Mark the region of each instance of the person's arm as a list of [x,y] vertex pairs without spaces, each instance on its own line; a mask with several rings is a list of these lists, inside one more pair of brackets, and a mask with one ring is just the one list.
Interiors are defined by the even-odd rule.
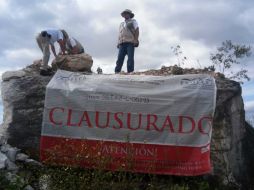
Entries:
[[118,31],[118,35],[117,44],[117,48],[119,49],[121,41],[120,43],[120,35],[122,28],[124,24],[124,22],[123,22],[121,23],[120,23]]
[[134,38],[134,46],[137,47],[139,43],[139,39],[138,41],[139,37],[139,27],[137,21],[134,19],[132,23],[132,29],[133,27],[132,31]]
[[78,41],[71,37],[67,40],[69,41],[65,43],[69,44],[70,48],[71,48],[70,53],[71,54],[78,54],[79,53],[79,49],[78,42],[80,44]]
[[54,45],[52,44],[50,44],[51,48],[52,51],[55,57],[57,57]]
[[79,52],[78,53],[78,49],[77,44],[76,47],[75,45],[71,51],[71,54],[78,54]]
[[136,28],[134,34],[134,43],[137,44],[138,44],[139,32],[139,28]]
[[66,47],[65,49],[65,44],[64,40],[61,39],[57,41],[59,44],[63,55],[65,55]]

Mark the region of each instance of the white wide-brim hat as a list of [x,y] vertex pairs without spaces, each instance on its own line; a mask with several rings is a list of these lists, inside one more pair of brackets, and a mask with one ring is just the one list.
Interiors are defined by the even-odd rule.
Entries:
[[132,14],[132,11],[128,9],[125,9],[121,14],[122,18],[125,13],[126,13],[130,14],[130,18],[133,18],[135,16],[133,12]]

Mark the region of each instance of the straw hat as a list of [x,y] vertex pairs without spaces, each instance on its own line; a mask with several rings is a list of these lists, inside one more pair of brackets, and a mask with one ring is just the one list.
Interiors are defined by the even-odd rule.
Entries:
[[128,9],[125,9],[121,14],[122,18],[125,13],[126,13],[130,14],[130,18],[133,18],[134,17],[134,13],[132,13],[132,11]]

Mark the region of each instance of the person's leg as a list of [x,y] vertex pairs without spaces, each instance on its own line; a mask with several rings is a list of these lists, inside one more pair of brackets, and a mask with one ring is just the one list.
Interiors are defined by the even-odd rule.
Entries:
[[49,39],[45,37],[42,37],[40,33],[36,38],[37,43],[43,54],[42,63],[41,68],[39,69],[43,70],[47,70],[48,68],[48,63],[50,55],[49,44]]
[[126,44],[121,44],[119,47],[118,58],[116,62],[115,73],[121,72],[122,67],[126,53],[127,53],[126,46]]
[[42,44],[43,55],[42,64],[43,64],[42,67],[43,70],[47,70],[48,68],[48,63],[50,56],[49,41],[46,39],[45,39]]
[[43,52],[42,43],[42,36],[39,34],[36,38],[37,43],[42,52]]
[[132,43],[128,43],[127,50],[128,59],[127,62],[127,69],[128,73],[133,72],[134,70],[134,51],[135,49],[133,44]]

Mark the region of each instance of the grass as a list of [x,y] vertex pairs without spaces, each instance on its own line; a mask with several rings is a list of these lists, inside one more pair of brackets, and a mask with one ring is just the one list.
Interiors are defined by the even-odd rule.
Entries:
[[39,168],[36,166],[30,166],[20,165],[20,170],[14,178],[14,180],[10,181],[5,178],[3,173],[0,173],[0,189],[9,190],[22,190],[26,185],[30,185],[36,189],[41,189],[54,190],[130,190],[222,190],[233,190],[238,189],[233,185],[224,185],[217,179],[210,176],[188,177],[182,177],[162,175],[158,175],[134,173],[123,171],[114,172],[101,169],[88,169],[53,166],[47,166]]

